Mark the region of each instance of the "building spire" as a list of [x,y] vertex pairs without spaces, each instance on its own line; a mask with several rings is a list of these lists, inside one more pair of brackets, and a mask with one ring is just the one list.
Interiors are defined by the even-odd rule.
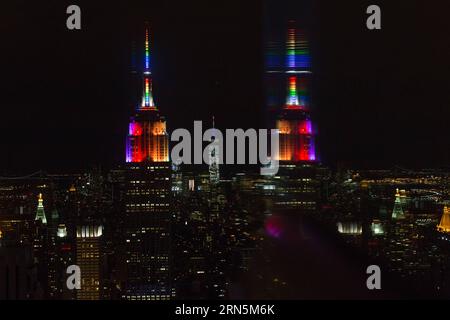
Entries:
[[399,189],[397,188],[396,190],[394,207],[393,210],[392,215],[392,219],[396,220],[405,218],[404,211],[403,212],[401,197]]
[[[217,144],[220,144],[219,137],[215,136],[213,137],[215,138],[210,141],[214,141],[217,145],[211,146],[210,145],[209,156],[209,164],[210,182],[215,185],[215,184],[219,183],[220,179],[219,163],[220,163],[219,147]],[[215,129],[215,117],[213,114],[212,119],[212,128]]]
[[296,107],[300,107],[299,104],[299,100],[297,90],[297,78],[294,74],[294,76],[289,77],[289,81],[288,94],[287,101],[286,103],[288,108]]
[[[286,65],[287,73],[291,73],[296,71],[296,35],[295,28],[292,27],[294,21],[289,21],[289,26],[287,35],[286,52]],[[299,100],[297,90],[297,77],[295,74],[288,77],[288,92],[286,104],[286,108],[299,108]]]
[[293,26],[293,21],[289,21],[290,27],[289,25],[288,31],[286,49],[286,57],[287,61],[286,62],[288,70],[292,70],[296,68],[297,66],[296,60],[297,56],[297,52],[296,35],[295,29]]
[[38,197],[38,206],[37,208],[35,220],[41,220],[41,221],[43,224],[47,224],[47,220],[45,214],[43,203],[43,198],[41,192]]
[[291,20],[288,23],[288,28],[286,48],[286,65],[287,73],[301,74],[304,73],[310,73],[310,67],[311,69],[310,60],[310,54],[309,45],[304,31],[297,29],[295,21]]
[[146,26],[145,35],[145,72],[150,72],[151,74],[150,65],[150,60],[149,43],[149,30],[148,26]]
[[149,29],[148,24],[146,24],[145,33],[144,67],[143,78],[143,95],[142,100],[141,109],[156,109],[153,98],[152,85],[152,76],[150,60],[150,52]]
[[307,89],[307,83],[305,78],[305,74],[311,74],[310,65],[310,56],[308,42],[303,31],[298,31],[295,25],[295,21],[291,20],[288,23],[288,28],[286,44],[286,71],[288,83],[288,89],[285,109],[308,109],[308,100],[309,101]]

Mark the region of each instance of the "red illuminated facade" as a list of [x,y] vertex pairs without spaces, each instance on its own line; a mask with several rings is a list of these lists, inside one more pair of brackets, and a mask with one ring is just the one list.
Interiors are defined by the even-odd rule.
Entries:
[[279,130],[280,141],[279,146],[279,161],[315,161],[314,137],[313,136],[311,120],[307,118],[304,112],[294,112],[290,109],[281,113],[280,117],[277,121],[277,127]]

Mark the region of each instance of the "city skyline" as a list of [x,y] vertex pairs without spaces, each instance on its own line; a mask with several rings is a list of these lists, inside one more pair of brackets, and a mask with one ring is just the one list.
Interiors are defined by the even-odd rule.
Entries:
[[[311,0],[296,1],[252,0],[212,4],[205,2],[166,4],[158,2],[112,5],[78,3],[82,14],[81,30],[58,25],[57,13],[65,4],[23,7],[21,2],[8,8],[22,13],[4,24],[9,28],[5,63],[4,95],[0,95],[0,146],[5,153],[0,163],[0,300],[93,300],[170,301],[172,307],[185,300],[215,300],[389,299],[450,298],[450,150],[448,140],[450,111],[447,93],[450,46],[444,44],[446,31],[424,35],[439,25],[436,9],[415,3],[407,7],[382,1],[382,29],[366,28],[366,5],[332,4]],[[413,13],[404,24],[396,22],[399,14]]]
[[[155,30],[155,91],[167,117],[171,119],[168,129],[190,128],[193,120],[209,121],[214,114],[218,128],[265,128],[264,112],[265,104],[263,76],[264,72],[265,29],[277,34],[289,17],[285,12],[290,8],[307,8],[312,14],[306,14],[304,9],[298,11],[303,19],[296,19],[310,34],[314,72],[312,92],[319,132],[318,148],[322,162],[332,167],[390,168],[396,165],[414,168],[438,167],[447,165],[449,154],[446,144],[448,109],[443,106],[445,87],[448,81],[442,72],[449,63],[444,57],[447,49],[438,31],[422,45],[410,40],[432,28],[435,22],[427,19],[421,26],[411,23],[407,28],[394,23],[394,15],[400,14],[398,5],[386,4],[385,27],[376,34],[364,29],[363,16],[354,6],[334,8],[343,15],[331,16],[322,4],[286,2],[285,9],[269,1],[263,5],[257,1],[243,4],[231,3],[215,9],[202,3],[176,6],[175,19],[165,20],[169,8],[164,4],[131,7],[129,14],[123,14],[120,7],[111,7],[103,16],[95,16],[97,6],[86,4],[85,27],[78,33],[71,33],[52,21],[38,24],[40,12],[56,17],[57,9],[28,7],[23,13],[24,24],[6,21],[12,27],[7,39],[12,51],[3,53],[8,61],[4,75],[6,94],[2,95],[3,110],[1,144],[6,156],[1,159],[4,173],[27,173],[41,169],[52,171],[73,168],[82,169],[97,165],[111,168],[120,163],[124,142],[116,138],[128,130],[121,120],[131,111],[139,93],[132,84],[132,53],[140,50],[138,35],[142,21],[150,20]],[[14,130],[11,119],[19,119],[23,123],[22,130]],[[36,70],[31,77],[26,76],[28,65],[25,61],[30,61]],[[354,38],[349,48],[343,51],[338,39],[345,43]],[[20,88],[25,88],[32,99],[23,100]],[[29,57],[25,46],[32,48],[33,58]],[[415,13],[418,5],[405,8]],[[16,41],[14,37],[28,39],[23,43]],[[190,117],[179,116],[187,109]],[[401,45],[394,42],[401,33]],[[38,23],[36,28],[30,28],[30,23]],[[429,63],[419,63],[415,56]],[[12,13],[20,9],[12,5]],[[335,31],[343,37],[333,37]],[[32,81],[38,74],[40,81]],[[417,152],[417,147],[428,152]],[[38,40],[30,34],[40,35]],[[268,24],[263,19],[277,23]]]

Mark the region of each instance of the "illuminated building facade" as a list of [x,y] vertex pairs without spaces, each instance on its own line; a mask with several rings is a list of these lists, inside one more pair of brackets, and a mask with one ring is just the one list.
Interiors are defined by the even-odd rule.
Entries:
[[72,290],[68,289],[66,284],[67,276],[66,271],[68,266],[75,264],[76,255],[76,245],[77,241],[68,236],[67,228],[65,224],[59,224],[56,229],[54,241],[53,255],[49,260],[49,264],[53,267],[49,271],[49,282],[52,275],[54,288],[52,288],[53,294],[55,299],[72,300],[76,298],[77,290]]
[[77,300],[100,300],[100,287],[101,277],[100,273],[101,269],[101,254],[100,250],[101,244],[101,239],[103,232],[103,226],[97,226],[89,225],[87,226],[81,226],[77,227],[76,242],[76,246],[77,254],[76,258],[77,264],[80,268],[81,272],[81,289],[77,291]]
[[443,213],[439,224],[437,227],[438,231],[441,232],[450,233],[450,202],[444,205]]
[[342,234],[351,235],[361,235],[362,233],[362,224],[357,222],[338,222],[337,224],[338,232]]
[[138,108],[135,116],[131,118],[127,140],[125,178],[125,198],[124,236],[126,276],[122,298],[130,300],[165,300],[170,298],[172,293],[170,281],[170,213],[171,169],[168,150],[168,137],[165,120],[159,113],[154,101],[152,87],[152,76],[150,60],[149,34],[148,27],[145,32],[145,53],[143,79],[144,89],[142,103]]
[[[311,103],[310,94],[311,68],[309,47],[305,34],[296,27],[294,21],[289,21],[285,51],[284,67],[278,69],[268,69],[268,77],[276,76],[278,82],[283,81],[287,86],[287,94],[286,99],[276,106],[273,115],[275,119],[275,126],[279,131],[279,148],[278,159],[280,168],[276,178],[276,194],[274,206],[277,209],[293,209],[303,211],[311,211],[316,209],[317,194],[316,181],[317,159],[315,143],[315,131],[311,117]],[[268,68],[274,57],[269,55]],[[270,100],[268,103],[270,108]]]

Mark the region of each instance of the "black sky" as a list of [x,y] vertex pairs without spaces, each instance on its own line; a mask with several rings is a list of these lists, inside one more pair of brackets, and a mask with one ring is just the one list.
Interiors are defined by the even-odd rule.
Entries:
[[[0,99],[0,172],[24,172],[42,168],[49,170],[67,170],[101,164],[107,167],[121,162],[124,157],[124,140],[134,92],[130,70],[132,40],[140,40],[144,20],[150,21],[154,35],[153,58],[156,103],[167,117],[169,128],[185,127],[191,129],[193,120],[207,120],[215,114],[219,128],[264,127],[263,52],[263,30],[289,17],[301,19],[310,30],[314,65],[314,107],[317,113],[321,159],[325,164],[334,165],[339,162],[361,167],[389,167],[395,165],[411,167],[434,167],[450,164],[450,97],[450,44],[449,40],[450,22],[446,16],[448,6],[443,3],[431,5],[425,1],[376,1],[382,8],[383,27],[382,31],[368,31],[365,27],[367,1],[264,1],[126,1],[120,3],[100,1],[81,1],[73,2],[52,0],[35,2],[21,1],[2,5],[0,31],[2,41]],[[74,2],[82,8],[82,31],[66,30],[66,7]]]

